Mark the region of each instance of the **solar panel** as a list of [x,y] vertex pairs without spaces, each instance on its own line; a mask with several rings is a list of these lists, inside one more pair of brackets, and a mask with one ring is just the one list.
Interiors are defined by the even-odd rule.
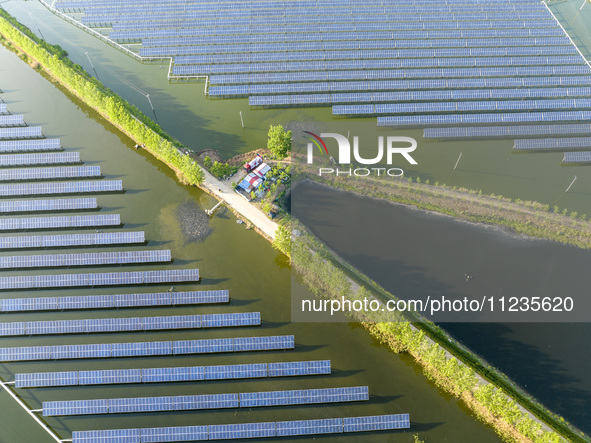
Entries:
[[240,407],[244,408],[249,407],[274,406],[285,405],[306,404],[304,392],[303,390],[291,390],[289,391],[275,391],[263,392],[241,393],[240,396]]
[[233,352],[234,348],[233,344],[235,339],[229,338],[225,339],[213,339],[193,340],[173,341],[173,352],[175,355],[182,354],[217,353],[222,352]]
[[121,443],[141,443],[140,436],[140,429],[120,429],[116,430],[103,430],[81,431],[73,431],[72,436],[73,442],[78,443],[114,442]]
[[378,117],[377,122],[378,126],[387,126],[408,127],[441,125],[474,124],[484,124],[536,122],[550,122],[591,120],[591,111],[574,111],[552,112],[523,112],[492,114],[485,113],[477,114],[453,114],[397,116]]
[[[80,157],[78,152],[61,152],[59,153],[50,153],[28,154],[10,154],[0,155],[0,166],[5,167],[31,165],[62,164],[67,163],[80,163]],[[13,129],[28,129],[26,128],[10,128]],[[0,134],[4,130],[0,128]]]
[[220,439],[228,439],[251,438],[272,437],[276,436],[275,426],[275,422],[265,422],[261,423],[236,424],[214,425],[209,425],[209,440]]
[[331,365],[330,360],[322,360],[320,361],[302,361],[294,362],[272,363],[268,363],[268,377],[291,376],[326,374],[331,374]]
[[555,138],[533,139],[521,139],[515,140],[513,149],[520,151],[533,151],[537,150],[544,151],[561,151],[575,149],[587,149],[591,148],[591,137],[573,137],[571,138]]
[[210,409],[237,408],[239,407],[239,398],[238,394],[212,394],[208,395],[193,395],[174,397],[174,410],[187,410]]
[[78,384],[78,372],[74,371],[67,372],[28,373],[15,374],[15,387],[20,388],[37,387],[72,386]]
[[141,369],[122,369],[118,370],[102,370],[80,371],[78,373],[78,383],[76,384],[83,385],[117,384],[136,383],[141,383],[142,377]]
[[410,421],[409,414],[395,414],[393,415],[370,416],[362,417],[348,417],[343,419],[344,432],[363,432],[381,430],[402,429],[406,429],[410,427]]
[[141,443],[164,442],[195,441],[208,440],[208,426],[202,426],[167,427],[161,428],[141,428]]
[[142,398],[129,398],[109,399],[109,413],[122,413],[145,412],[168,411],[174,410],[173,397],[146,397]]
[[276,426],[277,436],[287,436],[308,435],[337,433],[343,433],[343,420],[340,418],[335,418],[333,419],[301,420],[295,421],[288,421],[276,422]]
[[40,126],[27,126],[25,127],[20,127],[0,128],[0,139],[15,139],[38,138],[43,138],[42,129]]
[[109,413],[109,400],[86,400],[64,401],[51,401],[42,403],[43,409],[43,416],[61,416],[76,415],[99,414],[105,414]]
[[241,378],[258,378],[267,377],[267,364],[263,363],[258,364],[249,364],[231,365],[209,366],[204,367],[204,380],[236,379]]
[[166,341],[164,342],[146,342],[124,343],[116,343],[112,344],[112,356],[115,357],[148,356],[153,355],[168,355],[172,354],[172,349],[171,342]]
[[554,135],[564,135],[566,136],[591,134],[591,124],[558,124],[554,125],[538,125],[516,126],[500,126],[466,127],[434,128],[425,128],[423,138],[450,138],[505,137],[509,138],[518,137],[545,136]]
[[174,305],[206,304],[209,303],[229,303],[229,290],[214,290],[212,291],[203,291],[181,292],[171,292],[173,306]]
[[146,383],[151,382],[165,382],[188,381],[196,381],[204,379],[204,367],[177,367],[175,368],[152,368],[142,369],[142,382]]
[[76,178],[81,177],[101,177],[100,166],[81,166],[79,167],[61,167],[39,168],[17,169],[0,170],[0,181],[38,180],[51,179]]
[[[33,183],[9,185],[0,185],[0,197],[35,195],[66,194],[94,193],[107,192],[112,192],[123,191],[122,180],[103,180],[101,181],[69,182],[41,183]],[[49,154],[38,154],[41,155],[51,155]]]
[[583,152],[567,152],[564,154],[563,163],[568,164],[570,163],[575,164],[583,164],[591,162],[591,151],[585,151]]
[[82,209],[95,209],[98,207],[96,198],[77,198],[73,199],[34,200],[16,201],[0,201],[0,213],[32,212],[53,211],[79,210]]
[[51,151],[55,151],[62,150],[60,139],[39,139],[37,140],[18,140],[0,141],[0,153],[19,152]]
[[216,314],[206,314],[202,315],[202,324],[203,328],[220,327],[243,326],[260,325],[261,323],[260,312],[250,312],[248,313]]
[[0,220],[0,231],[13,230],[57,229],[62,228],[100,227],[105,226],[119,226],[121,223],[119,214],[97,214],[95,215],[73,216],[32,217],[34,218],[5,218]]
[[201,315],[185,315],[183,316],[151,317],[144,317],[142,320],[143,326],[143,330],[181,329],[186,329],[201,328],[202,326]]
[[235,338],[234,341],[233,348],[235,352],[244,351],[256,351],[282,349],[293,349],[295,345],[293,335],[289,336],[278,336],[256,337],[247,337]]
[[359,386],[357,387],[331,388],[319,389],[309,389],[304,391],[305,403],[307,404],[340,402],[361,401],[365,401],[369,400],[368,386]]
[[[157,282],[190,282],[198,280],[198,270],[173,270],[169,271],[122,272],[105,273],[79,274],[40,275],[34,276],[0,277],[0,290],[21,289],[65,287],[98,286],[127,285],[133,285],[149,283],[153,283],[155,278]],[[150,274],[150,279],[146,278],[146,274]]]

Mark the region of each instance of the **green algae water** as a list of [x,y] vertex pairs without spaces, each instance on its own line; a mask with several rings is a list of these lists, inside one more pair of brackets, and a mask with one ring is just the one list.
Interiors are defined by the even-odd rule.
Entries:
[[[13,53],[2,47],[0,51],[0,96],[13,114],[23,113],[29,125],[42,125],[46,137],[60,137],[66,152],[78,150],[85,165],[100,165],[105,179],[122,179],[126,193],[97,195],[101,213],[120,213],[124,229],[146,231],[147,248],[172,249],[174,264],[116,268],[89,267],[82,270],[60,270],[56,273],[178,268],[199,268],[203,280],[198,284],[176,286],[176,290],[230,289],[230,306],[177,307],[15,314],[5,315],[1,321],[154,316],[204,313],[260,311],[263,321],[261,328],[230,328],[214,330],[144,332],[5,338],[0,339],[0,347],[92,343],[106,343],[291,334],[295,335],[296,349],[291,351],[183,356],[24,362],[0,364],[0,378],[13,381],[14,373],[79,370],[187,366],[331,359],[333,374],[328,376],[133,385],[116,385],[16,390],[32,409],[40,409],[43,401],[246,392],[369,385],[370,401],[347,404],[129,414],[47,418],[47,422],[64,440],[77,430],[239,423],[401,413],[411,413],[411,429],[407,431],[351,435],[345,441],[372,442],[413,442],[413,432],[430,442],[498,442],[498,438],[493,431],[476,420],[461,403],[443,394],[422,376],[417,366],[407,357],[394,355],[374,340],[357,324],[298,324],[289,322],[291,271],[286,259],[253,231],[246,230],[228,210],[218,211],[212,219],[204,219],[199,212],[214,205],[216,200],[197,189],[179,185],[169,169],[145,153],[133,149],[134,143],[118,132],[93,111],[33,70]],[[0,392],[0,443],[40,443],[52,441],[5,392]],[[72,295],[88,295],[166,291],[168,286],[101,288],[8,292],[0,293],[2,298]],[[92,252],[139,248],[88,248]],[[341,441],[340,436],[321,436],[322,441]],[[34,271],[19,271],[17,275],[38,273]],[[218,129],[221,138],[225,129],[222,124]],[[29,2],[22,5],[35,7],[36,3]]]

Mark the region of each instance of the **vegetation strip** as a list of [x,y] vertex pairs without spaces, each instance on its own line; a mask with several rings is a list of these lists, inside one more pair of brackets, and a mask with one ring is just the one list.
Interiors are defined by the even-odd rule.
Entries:
[[68,90],[82,100],[137,143],[176,172],[182,182],[186,184],[197,185],[204,180],[203,172],[197,163],[188,155],[181,152],[183,146],[163,131],[161,127],[146,116],[136,107],[130,104],[87,73],[80,65],[76,65],[67,58],[67,53],[58,46],[51,45],[38,37],[0,7],[0,35],[20,50]]
[[428,180],[424,183],[417,177],[414,183],[411,178],[403,179],[384,178],[319,176],[312,173],[310,168],[297,164],[297,177],[293,177],[293,181],[307,179],[356,194],[413,206],[424,210],[437,212],[470,222],[504,226],[516,233],[572,245],[585,249],[591,249],[591,222],[587,220],[587,215],[549,206],[538,202],[515,200],[498,195],[485,195],[480,191],[463,188],[449,187],[444,184],[430,184]]

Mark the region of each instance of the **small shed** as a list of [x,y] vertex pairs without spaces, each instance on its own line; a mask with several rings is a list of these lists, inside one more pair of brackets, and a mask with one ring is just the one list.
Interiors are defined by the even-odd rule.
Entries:
[[267,173],[271,170],[271,168],[268,164],[264,163],[261,163],[253,172],[259,176],[259,177],[264,178]]
[[254,169],[262,163],[263,163],[263,158],[259,155],[261,154],[257,154],[257,155],[254,159],[249,162],[245,163],[244,168],[248,171],[250,171]]
[[243,180],[239,185],[239,187],[248,192],[258,189],[258,188],[262,183],[263,182],[262,178],[253,173],[249,173]]

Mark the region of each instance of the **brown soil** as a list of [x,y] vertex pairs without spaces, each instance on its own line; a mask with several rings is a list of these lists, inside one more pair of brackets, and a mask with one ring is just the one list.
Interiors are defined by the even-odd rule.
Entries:
[[241,167],[248,161],[252,160],[258,153],[264,158],[270,158],[272,155],[271,151],[267,149],[255,149],[257,150],[250,151],[246,153],[237,155],[228,159],[227,163],[233,166],[237,166]]
[[191,157],[198,161],[199,163],[203,164],[205,157],[209,156],[213,163],[214,162],[223,162],[222,158],[218,151],[213,149],[205,149],[191,155]]

